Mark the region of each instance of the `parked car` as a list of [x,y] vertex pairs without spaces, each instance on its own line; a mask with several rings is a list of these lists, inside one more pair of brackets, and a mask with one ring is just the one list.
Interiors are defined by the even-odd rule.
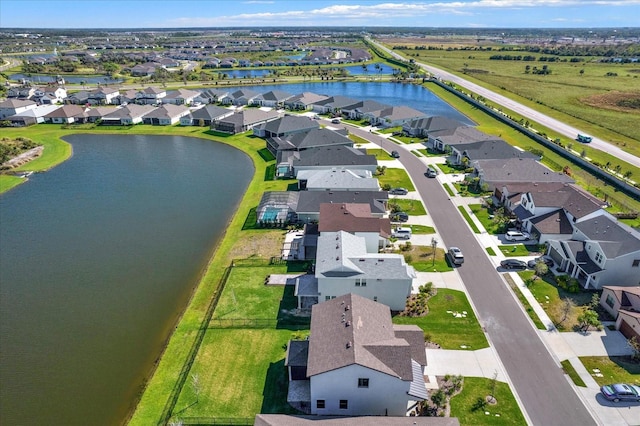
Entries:
[[527,263],[523,261],[516,259],[505,259],[500,262],[500,267],[504,269],[523,270],[527,269]]
[[390,195],[407,195],[408,191],[406,188],[401,188],[393,188],[388,191]]
[[438,175],[438,171],[434,168],[430,166],[426,169],[425,176],[430,178],[434,178]]
[[549,268],[553,266],[554,265],[554,261],[548,256],[541,256],[527,262],[528,267],[532,269],[535,268],[536,264],[540,262],[544,262]]
[[400,158],[400,156],[398,152],[398,151],[393,150],[395,151],[392,151],[390,155],[392,156],[390,157],[396,158]]
[[334,124],[340,124],[340,120],[336,118],[335,118],[331,120],[331,123]]
[[601,393],[605,398],[614,402],[625,401],[629,401],[640,402],[640,386],[635,385],[631,384],[616,384],[606,385],[601,387]]
[[505,235],[505,239],[508,241],[525,241],[530,239],[530,235],[529,234],[525,232],[515,231],[508,231]]
[[462,265],[464,262],[464,257],[461,251],[458,247],[450,247],[448,251],[448,254],[453,265]]
[[397,212],[392,214],[391,214],[390,218],[392,221],[401,222],[407,222],[409,218],[408,214],[404,212]]
[[410,228],[397,227],[392,232],[392,237],[399,239],[410,239],[412,234],[412,232]]

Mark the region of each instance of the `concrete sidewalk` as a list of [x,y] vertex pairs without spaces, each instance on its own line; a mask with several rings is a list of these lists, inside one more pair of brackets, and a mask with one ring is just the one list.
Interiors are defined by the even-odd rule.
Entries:
[[476,351],[431,349],[426,349],[427,359],[428,364],[425,368],[425,375],[442,376],[449,374],[456,375],[461,375],[467,377],[476,377],[493,378],[497,372],[497,380],[503,382],[507,382],[507,378],[501,363],[492,348],[485,348]]

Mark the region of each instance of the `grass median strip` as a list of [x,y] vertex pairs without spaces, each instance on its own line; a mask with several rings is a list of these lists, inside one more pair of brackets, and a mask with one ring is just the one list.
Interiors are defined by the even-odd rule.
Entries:
[[541,330],[547,330],[546,326],[541,321],[531,305],[526,298],[520,289],[516,284],[509,274],[503,274],[504,279],[506,280],[510,287],[514,292],[528,315],[531,319],[536,327]]
[[469,214],[466,210],[464,206],[458,206],[458,209],[469,225],[473,231],[474,233],[479,234],[480,232],[479,228],[476,225]]
[[561,362],[563,370],[571,379],[576,386],[586,387],[586,385],[573,366],[568,359]]

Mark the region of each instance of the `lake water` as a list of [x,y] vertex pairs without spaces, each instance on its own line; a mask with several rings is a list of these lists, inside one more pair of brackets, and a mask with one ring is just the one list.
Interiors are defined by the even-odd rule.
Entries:
[[46,173],[32,175],[30,181],[0,196],[0,399],[2,425],[112,425],[122,423],[179,315],[253,174],[253,166],[247,155],[226,145],[195,138],[160,136],[73,135],[66,139],[74,146],[73,158]]
[[[91,75],[93,76],[70,75],[60,75],[64,79],[66,83],[79,84],[83,82],[86,84],[107,84],[119,83],[125,81],[122,79],[117,79],[106,76],[99,76]],[[18,73],[9,75],[9,79],[19,81],[23,79],[30,81],[36,84],[43,84],[56,81],[56,76],[36,74],[27,75],[22,73]]]
[[[0,196],[0,401],[2,424],[112,425],[120,423],[128,412],[176,319],[183,308],[250,179],[253,168],[249,158],[231,147],[195,138],[152,136],[73,135],[66,139],[74,146],[74,157],[46,173],[31,175],[31,181]],[[250,87],[261,94],[276,89],[296,94],[304,91],[374,100],[392,105],[407,105],[431,115],[444,115],[468,124],[474,124],[428,90],[417,84],[373,83],[309,83]]]

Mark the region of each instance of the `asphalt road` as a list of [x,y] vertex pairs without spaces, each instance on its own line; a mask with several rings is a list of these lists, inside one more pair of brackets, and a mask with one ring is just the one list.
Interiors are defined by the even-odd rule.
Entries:
[[480,321],[503,364],[513,386],[532,424],[541,426],[560,425],[596,425],[595,420],[577,395],[554,360],[518,302],[493,265],[483,247],[479,245],[473,234],[444,189],[436,179],[425,178],[424,174],[426,167],[421,160],[401,147],[369,132],[349,127],[349,132],[378,144],[389,152],[394,149],[400,152],[400,160],[412,179],[443,241],[438,242],[440,247],[458,246],[464,254],[465,262],[458,270],[468,292]]
[[[450,81],[484,97],[500,105],[542,125],[574,141],[579,133],[587,133],[580,130],[519,103],[513,100],[444,70],[426,64],[416,63],[421,67],[433,75],[440,79]],[[618,146],[594,137],[589,146],[608,153],[629,164],[640,167],[640,158],[621,149]],[[407,60],[400,55],[370,39],[369,40],[380,48],[397,59]]]

